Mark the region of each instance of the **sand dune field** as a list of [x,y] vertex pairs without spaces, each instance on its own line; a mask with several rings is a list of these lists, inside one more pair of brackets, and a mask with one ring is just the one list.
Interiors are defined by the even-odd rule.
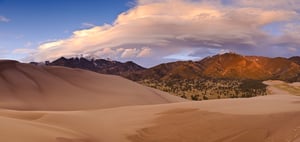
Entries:
[[58,67],[47,67],[22,64],[12,61],[0,61],[0,141],[7,142],[300,142],[300,97],[278,86],[278,81],[266,81],[272,94],[265,96],[243,99],[227,99],[196,102],[184,100],[154,89],[149,88],[116,76],[103,75],[81,70]]

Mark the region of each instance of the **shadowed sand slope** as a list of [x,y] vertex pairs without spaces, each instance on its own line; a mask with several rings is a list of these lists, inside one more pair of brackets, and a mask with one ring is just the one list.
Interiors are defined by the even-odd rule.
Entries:
[[61,67],[53,67],[37,66],[26,64],[22,64],[15,61],[0,61],[0,107],[4,108],[28,110],[67,110],[90,109],[95,109],[131,105],[136,105],[157,104],[184,101],[182,99],[169,95],[166,93],[150,88],[146,87],[117,76],[104,75],[77,69],[72,69]]

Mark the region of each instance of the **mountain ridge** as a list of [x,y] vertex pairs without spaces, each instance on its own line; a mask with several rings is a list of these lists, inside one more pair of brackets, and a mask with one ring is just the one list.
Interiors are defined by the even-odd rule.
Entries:
[[[135,72],[140,70],[144,70],[145,68],[131,61],[128,61],[123,63],[118,61],[114,61],[102,59],[92,59],[88,60],[88,59],[82,57],[80,58],[70,58],[68,59],[64,57],[62,57],[55,60],[52,62],[45,62],[45,65],[50,66],[62,66],[72,68],[78,68],[92,71],[104,74],[108,74],[124,76],[130,73]],[[37,63],[31,63],[34,64],[39,64]]]
[[179,61],[160,64],[156,66],[148,68],[143,67],[131,61],[121,62],[102,59],[93,59],[89,60],[85,58],[69,58],[69,59],[62,57],[52,62],[46,62],[46,65],[53,66],[61,66],[84,69],[100,73],[107,74],[119,75],[132,80],[137,81],[145,79],[166,80],[171,78],[184,79],[211,78],[232,79],[246,80],[248,79],[255,80],[279,80],[291,82],[300,81],[300,57],[296,56],[289,58],[277,57],[273,58],[261,56],[246,56],[234,53],[226,53],[207,57],[198,61]]

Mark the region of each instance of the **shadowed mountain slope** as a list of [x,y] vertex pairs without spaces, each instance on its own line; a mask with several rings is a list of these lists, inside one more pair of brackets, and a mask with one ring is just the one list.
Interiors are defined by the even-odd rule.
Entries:
[[146,69],[145,68],[136,64],[135,63],[130,61],[123,63],[116,61],[107,60],[103,59],[95,59],[89,60],[85,58],[71,58],[69,59],[62,57],[50,63],[47,63],[47,65],[54,66],[61,66],[73,68],[77,68],[84,69],[100,73],[107,74],[120,75],[124,76],[133,72],[134,72]]

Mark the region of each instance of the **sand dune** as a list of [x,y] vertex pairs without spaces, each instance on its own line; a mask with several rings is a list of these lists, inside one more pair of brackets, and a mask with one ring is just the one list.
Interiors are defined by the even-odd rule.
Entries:
[[233,115],[218,113],[206,112],[202,112],[195,109],[188,109],[184,110],[176,109],[165,113],[155,120],[156,124],[157,125],[141,129],[140,129],[136,135],[129,136],[129,139],[136,142],[152,142],[157,141],[180,142],[184,141],[189,142],[200,142],[202,141],[209,142],[274,142],[293,141],[300,140],[298,135],[300,130],[299,128],[300,112],[294,113],[285,113],[262,115]]
[[269,85],[270,90],[274,92],[272,93],[288,94],[297,95],[295,96],[300,96],[300,82],[288,83],[282,81],[274,80],[269,80],[271,81],[267,81],[263,82],[268,85]]
[[228,99],[197,102],[186,102],[162,92],[144,87],[119,77],[95,74],[91,72],[56,67],[52,68],[30,66],[9,61],[0,63],[1,83],[0,135],[0,141],[19,142],[134,142],[239,142],[300,142],[300,97],[278,88],[272,82],[270,88],[273,95],[244,99]]
[[123,78],[116,76],[97,74],[97,73],[81,70],[58,67],[53,67],[37,66],[19,63],[15,61],[0,61],[0,88],[1,92],[0,97],[0,107],[4,108],[28,110],[69,110],[92,109],[106,108],[120,106],[157,104],[184,101],[184,100],[174,96],[169,95],[161,91],[146,87],[143,86]]
[[[78,111],[23,111],[1,110],[0,113],[7,121],[0,120],[4,123],[9,123],[21,122],[22,126],[29,123],[29,127],[16,127],[28,131],[23,134],[15,134],[23,136],[21,138],[37,141],[41,139],[47,140],[51,139],[55,142],[73,141],[78,142],[95,142],[110,141],[115,142],[146,141],[161,141],[168,142],[185,141],[189,142],[200,141],[210,142],[217,141],[226,141],[230,142],[251,141],[271,141],[278,142],[287,141],[296,142],[300,140],[300,113],[299,109],[300,103],[300,98],[296,96],[283,95],[272,95],[268,96],[246,99],[221,100],[201,102],[188,102],[168,104],[133,106],[105,109]],[[37,131],[50,133],[50,135],[35,137]],[[10,128],[10,125],[3,125],[2,130],[4,131],[6,127]],[[59,133],[52,133],[52,129]],[[4,140],[10,139],[8,135]],[[11,131],[11,137],[15,132]],[[56,128],[62,128],[57,131]],[[4,139],[0,138],[1,142]]]

